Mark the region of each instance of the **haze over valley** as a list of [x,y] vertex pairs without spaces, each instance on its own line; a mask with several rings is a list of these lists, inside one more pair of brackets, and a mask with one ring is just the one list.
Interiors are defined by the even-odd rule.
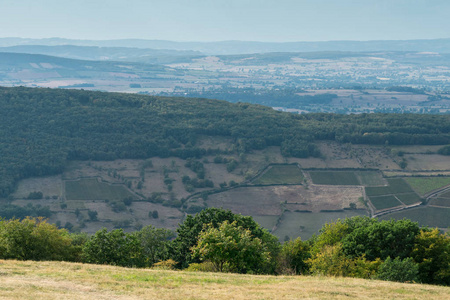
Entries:
[[121,298],[226,299],[307,298],[315,299],[368,298],[449,298],[450,289],[450,2],[442,0],[378,1],[291,0],[269,1],[246,0],[190,1],[87,1],[5,1],[0,6],[0,268],[0,289],[5,299],[34,298]]

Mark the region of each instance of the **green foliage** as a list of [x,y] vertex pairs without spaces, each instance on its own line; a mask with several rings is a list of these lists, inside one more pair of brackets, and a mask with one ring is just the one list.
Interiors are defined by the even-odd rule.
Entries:
[[340,220],[330,223],[325,223],[319,231],[319,235],[313,238],[313,245],[311,251],[312,256],[314,256],[321,252],[325,247],[330,246],[334,246],[344,238],[349,231],[349,224]]
[[422,283],[430,283],[446,285],[450,285],[450,236],[447,234],[444,235],[439,233],[438,229],[434,229],[432,230],[421,230],[419,234],[417,235],[411,256],[419,265],[419,278]]
[[450,145],[446,146],[445,146],[441,148],[438,150],[438,154],[445,155],[447,156],[450,155]]
[[84,245],[82,250],[83,254],[83,261],[88,263],[107,264],[129,267],[138,266],[142,265],[142,256],[141,258],[142,247],[139,240],[135,234],[130,234],[123,232],[123,229],[118,229],[108,232],[106,228],[103,228],[95,233]]
[[352,258],[360,257],[364,255],[368,260],[374,260],[377,258],[384,260],[388,257],[399,257],[402,259],[409,257],[413,248],[416,235],[419,233],[420,229],[417,223],[405,219],[401,220],[379,221],[375,219],[369,219],[368,217],[362,218],[357,217],[345,221],[349,226],[350,231],[342,240],[342,248],[344,253],[348,256]]
[[97,221],[98,212],[96,211],[94,211],[88,210],[88,215],[90,220],[93,221]]
[[307,242],[303,242],[300,238],[293,240],[289,240],[284,243],[278,256],[278,260],[277,273],[282,274],[306,274],[308,271],[308,266],[306,262],[310,257],[309,245]]
[[43,193],[39,191],[34,191],[36,192],[30,192],[27,198],[28,199],[42,199],[43,197]]
[[316,275],[339,276],[366,278],[372,278],[375,274],[380,262],[379,260],[372,261],[368,261],[364,256],[353,259],[346,256],[342,250],[342,245],[339,243],[331,246],[329,245],[325,246],[321,251],[307,261],[310,265],[310,273]]
[[153,211],[149,211],[149,217],[156,219],[159,218],[159,214],[157,210]]
[[39,204],[34,206],[30,203],[24,207],[11,204],[0,204],[0,218],[11,219],[15,218],[20,219],[27,217],[43,217],[47,218],[51,217],[52,213],[48,206],[43,207]]
[[214,264],[209,261],[204,261],[206,262],[198,263],[193,263],[188,266],[188,268],[186,268],[186,271],[195,272],[215,272],[216,270],[216,266],[215,268]]
[[[185,268],[190,264],[200,262],[198,258],[193,258],[191,254],[191,249],[197,244],[199,236],[203,229],[207,225],[217,228],[225,221],[232,223],[236,221],[237,226],[250,230],[251,234],[256,238],[260,239],[272,257],[276,257],[279,251],[279,246],[278,239],[267,231],[259,226],[251,217],[234,214],[231,211],[217,208],[207,208],[198,213],[194,216],[188,215],[184,222],[180,224],[177,229],[177,236],[174,241],[173,258],[179,263],[180,267]],[[275,268],[275,260],[260,266],[261,272],[266,273],[272,273]]]
[[171,244],[170,240],[174,237],[174,233],[172,231],[165,229],[156,228],[150,225],[149,226],[143,227],[140,231],[136,232],[136,236],[140,242],[141,247],[141,251],[140,255],[142,260],[140,266],[151,267],[156,263],[160,261],[164,261],[170,258],[170,254]]
[[392,260],[389,256],[379,267],[376,278],[378,279],[390,281],[405,282],[418,282],[419,266],[413,259],[408,257],[402,260],[398,257]]
[[197,245],[192,248],[193,257],[198,257],[202,260],[211,261],[214,266],[216,271],[223,272],[226,265],[228,271],[243,273],[251,272],[256,273],[260,273],[260,266],[265,264],[270,258],[269,253],[260,239],[252,236],[251,231],[240,226],[238,226],[236,220],[232,223],[225,221],[216,228],[211,224],[207,225],[199,235]]
[[160,270],[175,270],[177,262],[171,259],[169,259],[167,260],[158,262],[153,265],[153,269]]
[[21,221],[17,219],[0,221],[0,257],[4,259],[33,260],[66,260],[73,261],[77,255],[76,251],[72,246],[71,239],[68,233],[65,229],[59,229],[54,225],[48,223],[42,218],[27,218]]
[[131,197],[127,197],[123,199],[123,203],[127,206],[130,206],[132,204],[133,200],[133,198]]
[[238,165],[238,162],[235,160],[233,159],[227,163],[226,167],[228,172],[231,172],[235,170]]

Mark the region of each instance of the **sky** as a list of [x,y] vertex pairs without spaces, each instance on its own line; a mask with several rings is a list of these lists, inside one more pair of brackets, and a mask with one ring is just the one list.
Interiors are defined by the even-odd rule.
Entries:
[[131,38],[182,41],[212,41],[235,40],[275,42],[349,40],[396,40],[419,39],[450,38],[450,0],[444,0],[69,0],[0,0],[0,37],[46,38],[53,37],[102,40]]

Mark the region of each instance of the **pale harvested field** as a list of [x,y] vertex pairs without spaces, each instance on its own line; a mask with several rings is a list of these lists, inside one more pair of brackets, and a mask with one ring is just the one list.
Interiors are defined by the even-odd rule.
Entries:
[[239,213],[245,215],[281,215],[280,201],[285,201],[277,195],[272,187],[242,187],[209,196],[206,202],[209,207],[215,207],[229,209],[234,213]]
[[390,146],[388,147],[394,150],[401,151],[402,151],[406,153],[427,153],[431,152],[435,153],[436,152],[445,145],[416,145],[412,146]]
[[53,197],[51,196],[56,196],[60,197],[62,194],[62,182],[61,175],[54,176],[42,177],[37,177],[21,180],[18,184],[16,192],[13,195],[14,198],[26,198],[30,192],[36,191],[40,191],[43,193],[44,197],[48,196]]
[[2,279],[0,283],[0,299],[141,299],[345,299],[351,298],[356,299],[450,299],[450,288],[446,287],[416,284],[406,284],[372,280],[336,277],[286,276],[268,276],[213,273],[169,271],[142,269],[130,269],[117,267],[58,262],[21,262],[0,260],[0,275]]
[[358,202],[358,198],[364,196],[362,187],[321,186],[312,185],[307,188],[303,186],[277,186],[255,187],[244,187],[235,189],[221,193],[210,195],[207,201],[208,207],[222,207],[230,210],[236,213],[241,213],[245,215],[277,215],[281,214],[281,203],[285,204],[289,210],[309,210],[315,212],[322,210],[333,210],[347,208],[353,203],[357,204],[357,208],[363,208],[362,204]]
[[407,169],[410,170],[419,170],[417,171],[426,170],[450,170],[450,157],[436,154],[414,154],[412,155],[405,155],[408,164]]
[[[220,183],[224,182],[228,183],[232,180],[236,182],[242,182],[243,180],[243,176],[238,174],[237,173],[237,169],[235,172],[229,173],[227,170],[227,165],[225,164],[216,164],[212,162],[214,158],[209,158],[210,163],[206,164],[204,162],[204,166],[206,174],[205,178],[212,180],[215,188],[218,188]],[[195,178],[195,175],[192,177],[190,178]],[[225,156],[223,157],[227,157],[229,156]]]
[[353,156],[357,158],[360,161],[363,168],[376,168],[381,170],[386,169],[401,169],[398,165],[393,159],[390,153],[390,150],[384,147],[380,146],[356,145],[352,145],[350,150]]

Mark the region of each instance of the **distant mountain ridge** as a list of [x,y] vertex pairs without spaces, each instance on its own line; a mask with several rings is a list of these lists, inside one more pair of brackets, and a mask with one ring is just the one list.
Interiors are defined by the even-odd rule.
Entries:
[[194,42],[180,42],[161,40],[129,39],[105,40],[81,40],[57,38],[34,39],[9,37],[11,38],[0,38],[0,47],[6,47],[22,45],[45,45],[50,46],[67,45],[86,46],[109,47],[123,47],[156,49],[194,51],[198,51],[207,54],[241,54],[275,52],[302,52],[325,51],[422,51],[429,52],[450,53],[450,38],[442,39],[418,40],[384,40],[362,41],[332,41],[310,42],[283,42],[279,43],[271,42],[243,41]]
[[178,57],[193,57],[204,56],[201,52],[189,50],[187,51],[173,50],[140,48],[120,47],[79,46],[73,45],[58,45],[54,46],[48,45],[17,45],[15,46],[0,47],[0,52],[22,53],[31,54],[42,54],[52,56],[56,56],[74,59],[89,60],[105,60],[128,61],[137,61],[149,63],[165,63],[169,57],[171,62]]

